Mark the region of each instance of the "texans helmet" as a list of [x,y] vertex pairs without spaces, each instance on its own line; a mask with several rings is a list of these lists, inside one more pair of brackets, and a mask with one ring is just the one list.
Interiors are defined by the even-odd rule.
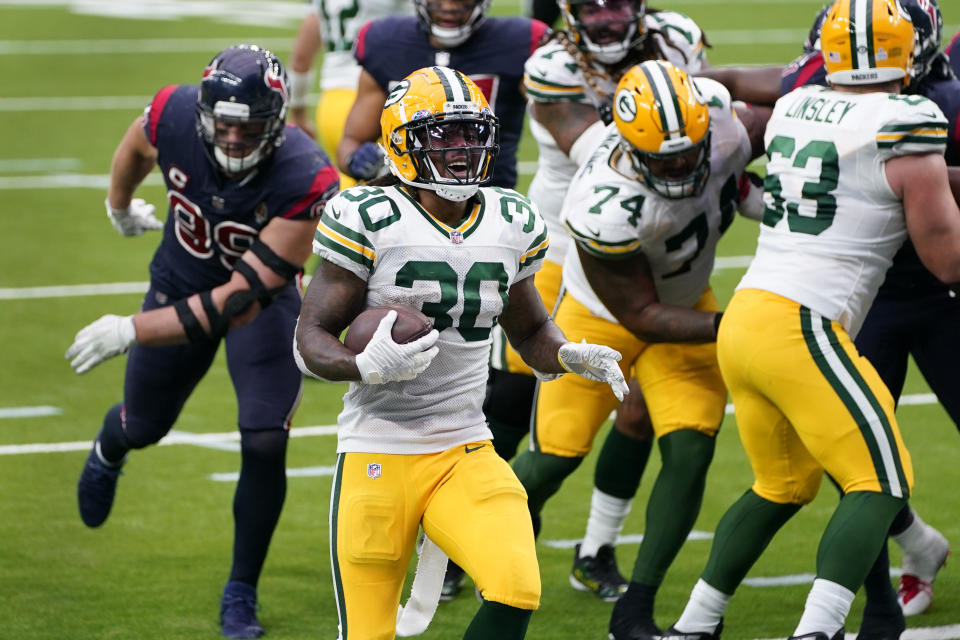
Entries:
[[621,147],[630,159],[634,169],[651,189],[665,198],[677,199],[700,195],[710,174],[710,118],[708,106],[696,85],[685,72],[666,61],[653,60],[631,67],[621,78],[613,99],[614,120],[622,139]]
[[[413,0],[417,16],[423,28],[444,48],[450,48],[458,46],[467,40],[481,25],[485,21],[491,0],[457,0],[442,2],[427,0]],[[462,18],[468,14],[466,21],[456,26],[446,26],[437,23],[447,22],[441,18],[457,21],[458,15]]]
[[272,52],[254,45],[231,46],[215,56],[204,70],[197,103],[197,124],[199,133],[217,166],[230,175],[244,174],[262,163],[283,141],[284,122],[288,100],[287,74],[280,60]]
[[499,123],[478,86],[461,72],[445,67],[436,66],[419,69],[407,76],[388,95],[380,121],[382,134],[381,144],[387,155],[391,172],[405,184],[434,191],[442,198],[453,201],[463,201],[473,196],[480,186],[491,180],[495,158],[499,151]]

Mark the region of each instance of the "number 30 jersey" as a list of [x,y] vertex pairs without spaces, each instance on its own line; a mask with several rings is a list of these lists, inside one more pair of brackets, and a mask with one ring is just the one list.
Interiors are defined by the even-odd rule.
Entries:
[[427,369],[412,380],[378,385],[352,383],[341,414],[338,452],[429,453],[492,437],[482,413],[491,340],[490,332],[506,305],[510,285],[536,273],[548,248],[548,236],[543,220],[531,202],[513,190],[481,187],[461,223],[455,228],[444,225],[419,205],[402,185],[379,188],[364,186],[344,190],[328,203],[315,233],[314,251],[318,256],[350,271],[367,282],[366,306],[401,303],[423,310],[440,332],[439,352]]
[[765,140],[768,161],[764,199],[766,207],[760,233],[757,254],[737,289],[752,288],[767,290],[790,299],[840,323],[854,338],[896,252],[907,235],[902,204],[887,182],[884,163],[895,156],[945,152],[947,121],[935,103],[921,96],[880,93],[854,94],[808,85],[779,98],[766,129]]
[[[615,124],[608,125],[606,138],[574,177],[563,204],[562,219],[574,239],[583,250],[601,259],[616,260],[642,253],[649,262],[659,301],[692,308],[707,288],[714,263],[716,244],[733,220],[737,203],[739,177],[750,160],[751,148],[748,133],[732,111],[729,93],[723,86],[711,80],[697,77],[696,83],[710,108],[710,177],[700,195],[679,199],[667,199],[648,188],[620,147],[621,140]],[[568,292],[594,314],[611,322],[618,322],[592,290],[584,272],[577,251],[569,251],[564,262],[563,279]]]

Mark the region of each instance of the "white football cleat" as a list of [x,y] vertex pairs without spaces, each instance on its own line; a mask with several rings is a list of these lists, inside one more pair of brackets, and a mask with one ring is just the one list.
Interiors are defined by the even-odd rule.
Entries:
[[938,572],[945,564],[950,552],[949,543],[940,532],[924,523],[927,542],[920,553],[904,549],[903,560],[904,572],[901,577],[898,592],[898,601],[905,616],[919,615],[927,611],[932,603],[932,584]]

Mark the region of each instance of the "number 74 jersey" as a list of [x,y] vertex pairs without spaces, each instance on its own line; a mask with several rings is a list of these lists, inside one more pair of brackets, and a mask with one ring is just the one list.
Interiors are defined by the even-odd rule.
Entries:
[[766,205],[756,255],[738,288],[764,289],[792,300],[840,323],[854,338],[898,248],[907,236],[902,204],[887,182],[884,162],[896,156],[945,152],[947,121],[935,103],[921,96],[880,93],[855,94],[807,85],[780,98],[766,128],[765,141],[768,160],[764,199]]
[[432,453],[470,442],[491,438],[482,410],[491,340],[489,333],[506,306],[510,285],[537,272],[549,245],[545,223],[531,202],[513,190],[483,187],[468,204],[467,214],[456,228],[445,225],[420,206],[405,188],[399,185],[380,188],[364,186],[344,190],[327,204],[314,236],[314,252],[323,259],[349,270],[367,282],[366,306],[401,303],[423,310],[440,332],[439,352],[429,367],[413,380],[379,385],[352,384],[340,416],[339,451],[379,451],[389,453]]

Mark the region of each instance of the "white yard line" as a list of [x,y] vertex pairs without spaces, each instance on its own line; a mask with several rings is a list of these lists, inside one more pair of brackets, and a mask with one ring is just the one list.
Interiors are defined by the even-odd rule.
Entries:
[[170,38],[67,40],[0,40],[0,55],[66,55],[164,53],[208,53],[212,55],[221,50],[240,42],[254,43],[267,48],[282,51],[291,49],[294,35],[291,31],[290,38],[267,38],[252,36],[233,38]]
[[[58,174],[27,176],[14,176],[0,177],[0,190],[28,190],[66,188],[91,188],[101,190],[106,190],[109,184],[109,174],[76,174],[67,173]],[[158,173],[151,173],[141,184],[150,186],[163,184],[162,176]]]
[[25,406],[21,407],[0,408],[0,419],[11,419],[52,416],[61,415],[62,411],[60,408],[51,406]]

